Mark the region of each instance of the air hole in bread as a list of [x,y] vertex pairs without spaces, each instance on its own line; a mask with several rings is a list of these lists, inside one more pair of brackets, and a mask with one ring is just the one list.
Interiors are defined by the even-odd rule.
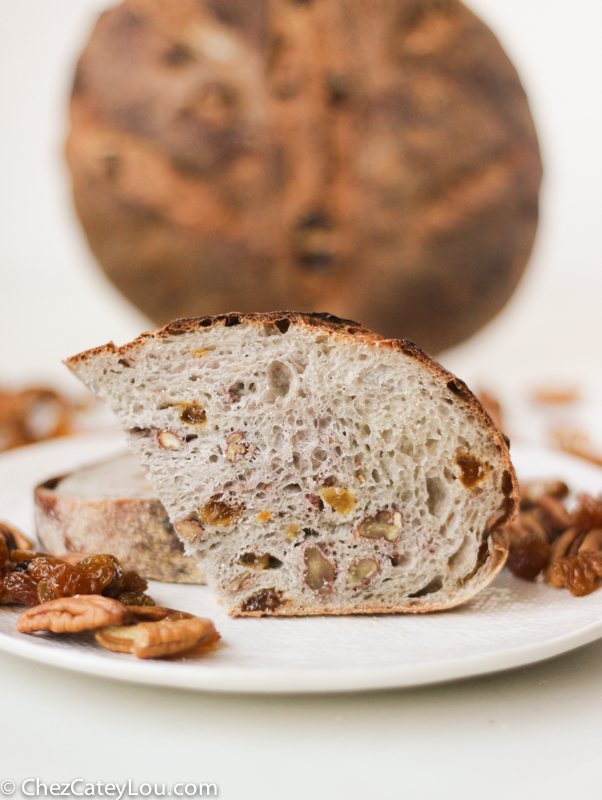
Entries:
[[441,590],[443,584],[443,580],[439,575],[433,579],[425,586],[421,589],[416,592],[408,594],[408,598],[418,598],[423,597],[427,595],[435,593]]
[[288,330],[290,326],[290,321],[284,318],[275,321],[275,325],[281,334],[285,334]]
[[286,396],[289,391],[292,377],[290,368],[281,361],[273,361],[268,368],[267,373],[270,389],[268,400],[273,401],[280,397]]
[[426,478],[427,500],[427,505],[429,512],[432,516],[437,516],[439,513],[447,495],[445,487],[443,483],[439,477],[435,476]]

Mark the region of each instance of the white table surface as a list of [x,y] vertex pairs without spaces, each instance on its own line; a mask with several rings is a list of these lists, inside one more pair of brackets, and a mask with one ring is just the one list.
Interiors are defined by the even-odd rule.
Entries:
[[[221,797],[235,800],[317,798],[529,798],[602,798],[602,641],[555,660],[504,674],[418,690],[326,697],[239,697],[140,687],[73,674],[0,653],[0,702],[2,707],[0,781],[38,777],[47,783],[75,779],[141,783],[215,782]],[[599,351],[602,340],[602,228],[600,216],[602,117],[601,103],[602,51],[599,44],[602,5],[596,0],[472,0],[471,5],[495,30],[522,74],[539,131],[546,171],[540,231],[530,268],[508,307],[472,341],[442,356],[444,363],[470,382],[496,391],[512,407],[513,423],[524,438],[538,438],[523,401],[530,387],[543,381],[578,382],[587,398],[579,413],[601,438],[602,376]],[[0,5],[0,297],[0,384],[48,381],[75,392],[76,388],[60,363],[65,356],[112,339],[122,343],[150,325],[101,276],[88,252],[70,206],[68,183],[61,159],[68,88],[76,55],[103,0],[4,0]]]

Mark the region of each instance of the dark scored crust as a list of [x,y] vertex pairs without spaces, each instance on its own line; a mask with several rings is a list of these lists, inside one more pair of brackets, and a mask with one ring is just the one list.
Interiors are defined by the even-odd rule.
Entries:
[[[465,587],[450,601],[443,602],[428,598],[410,599],[404,604],[395,606],[354,609],[353,613],[424,612],[449,608],[467,600],[492,580],[504,565],[508,552],[508,539],[503,527],[513,520],[518,512],[518,483],[511,460],[507,441],[478,400],[464,382],[445,369],[410,340],[384,339],[355,321],[343,319],[327,313],[307,313],[285,311],[281,312],[243,314],[236,312],[218,316],[176,320],[153,332],[144,333],[135,340],[120,347],[111,342],[103,346],[86,351],[65,360],[65,364],[76,373],[84,362],[103,355],[117,355],[123,359],[150,339],[165,339],[217,326],[230,327],[244,322],[259,325],[276,325],[283,333],[292,325],[320,331],[340,341],[369,343],[373,347],[384,347],[398,350],[417,361],[445,386],[458,401],[464,403],[490,435],[499,454],[503,467],[502,489],[505,500],[488,522],[482,533],[478,560],[473,572],[466,580],[470,585]],[[246,616],[316,614],[344,614],[350,612],[344,608],[331,608],[327,611],[303,610],[298,607],[288,612],[285,603],[273,610],[235,612]]]
[[125,0],[101,15],[77,65],[70,106],[71,125],[67,148],[76,208],[95,256],[116,286],[159,326],[178,316],[300,307],[309,311],[327,307],[344,317],[359,318],[388,337],[411,336],[429,352],[439,352],[469,336],[498,312],[515,288],[529,256],[537,224],[541,162],[533,123],[520,79],[491,30],[458,0],[181,0]]

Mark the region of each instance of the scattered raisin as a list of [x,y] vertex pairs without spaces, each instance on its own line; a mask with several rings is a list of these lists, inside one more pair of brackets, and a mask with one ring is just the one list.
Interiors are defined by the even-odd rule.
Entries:
[[557,581],[568,589],[573,596],[584,596],[590,594],[597,586],[597,579],[602,578],[602,553],[588,550],[578,555],[561,558],[552,564],[552,570]]
[[120,593],[144,593],[148,587],[148,581],[133,570],[130,570],[125,573],[123,577],[123,581],[121,586]]
[[508,558],[507,565],[511,572],[516,576],[525,580],[534,581],[538,574],[546,567],[550,553],[550,545],[542,539],[534,535],[530,535],[522,539],[511,548]]
[[35,579],[25,572],[12,572],[3,579],[3,587],[10,595],[13,602],[20,603],[29,606],[33,606],[39,603],[36,587],[36,583]]
[[27,572],[38,582],[51,576],[55,570],[65,562],[51,556],[43,555],[39,555],[31,560],[25,560],[18,562],[26,565]]
[[128,591],[129,592],[124,592],[118,595],[116,599],[124,605],[129,606],[155,606],[155,601],[150,596],[142,592]]

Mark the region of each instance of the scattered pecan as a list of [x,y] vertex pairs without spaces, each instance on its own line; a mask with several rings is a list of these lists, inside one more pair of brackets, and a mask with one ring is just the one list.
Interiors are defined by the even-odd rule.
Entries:
[[582,495],[574,512],[569,512],[562,501],[568,495],[568,489],[563,481],[540,482],[531,483],[521,487],[521,512],[517,520],[506,529],[509,538],[510,548],[507,565],[514,574],[526,580],[534,580],[541,574],[548,585],[558,588],[566,587],[574,596],[583,596],[595,590],[602,579],[602,497],[594,498],[588,495]]
[[582,459],[602,467],[602,453],[594,449],[587,433],[578,429],[561,427],[563,428],[554,428],[550,430],[549,435],[552,445],[563,451]]
[[559,480],[551,481],[535,480],[520,484],[520,503],[521,509],[526,509],[530,508],[536,504],[539,497],[546,495],[554,498],[558,500],[563,500],[568,496],[569,492],[568,485],[564,482]]
[[33,387],[19,392],[8,392],[0,389],[0,450],[6,450],[39,441],[71,433],[74,427],[74,418],[78,407],[67,400],[53,390],[43,387]]
[[533,390],[531,398],[533,403],[544,405],[566,405],[576,403],[581,399],[578,387],[574,386],[540,387]]
[[187,653],[215,643],[220,637],[211,621],[177,612],[182,615],[175,619],[169,616],[161,620],[122,626],[111,626],[98,630],[95,635],[96,641],[104,647],[114,651],[132,653],[139,658],[157,658]]
[[20,616],[17,622],[17,629],[22,633],[30,633],[38,631],[51,631],[55,633],[74,633],[110,625],[122,625],[131,618],[131,611],[116,600],[98,595],[86,595],[74,597],[63,597],[40,604],[29,609]]
[[565,531],[571,524],[571,516],[561,501],[547,494],[542,494],[537,498],[536,505],[549,519],[553,527],[559,531]]

